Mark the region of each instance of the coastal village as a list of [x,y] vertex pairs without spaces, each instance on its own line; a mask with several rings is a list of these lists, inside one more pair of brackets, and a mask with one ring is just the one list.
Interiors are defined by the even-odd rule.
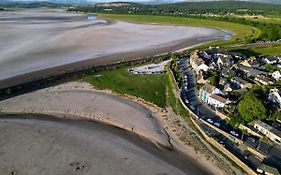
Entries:
[[[266,57],[260,58],[253,57],[247,58],[239,53],[231,52],[216,48],[211,48],[205,51],[196,51],[191,54],[190,59],[190,64],[192,68],[196,73],[199,94],[199,98],[204,102],[216,109],[220,109],[227,115],[233,116],[233,112],[235,111],[235,105],[241,98],[245,92],[249,91],[256,86],[257,87],[266,87],[265,94],[267,98],[261,99],[264,105],[268,104],[273,112],[280,114],[281,102],[280,92],[281,78],[281,56]],[[281,141],[279,141],[280,145]]]
[[[281,158],[280,150],[281,142],[281,88],[281,56],[265,57],[256,58],[252,56],[248,58],[240,53],[228,51],[220,48],[208,48],[210,49],[199,51],[197,50],[190,53],[190,56],[182,55],[171,56],[171,59],[157,64],[155,63],[128,69],[131,74],[139,74],[143,75],[150,74],[162,74],[166,72],[163,65],[170,65],[170,71],[174,76],[174,81],[178,89],[181,101],[193,116],[194,122],[198,127],[210,140],[214,139],[216,141],[211,143],[217,148],[226,150],[228,157],[236,157],[257,173],[262,174],[279,174],[277,169],[280,165],[279,157]],[[243,115],[243,108],[249,109],[245,113],[253,115],[249,118]],[[278,158],[277,159],[268,161],[272,157]],[[246,106],[242,106],[245,100]]]
[[[281,144],[281,122],[280,124],[281,113],[281,56],[261,57],[247,57],[239,53],[229,51],[219,48],[210,48],[203,51],[194,51],[190,54],[190,58],[186,60],[187,64],[194,74],[195,88],[195,93],[197,97],[203,105],[215,114],[214,117],[203,111],[195,101],[192,97],[188,96],[190,87],[187,74],[183,69],[181,71],[183,75],[182,90],[182,96],[183,100],[190,110],[206,124],[225,136],[229,138],[236,137],[241,143],[236,142],[233,148],[227,148],[231,153],[239,152],[244,155],[243,162],[248,162],[249,167],[262,174],[279,174],[277,170],[273,166],[269,166],[264,163],[270,155],[269,150],[274,147],[278,148]],[[211,137],[215,138],[224,148],[226,144],[222,139],[218,139],[207,131],[206,133]],[[181,61],[178,62],[181,69]],[[234,130],[230,128],[236,128],[239,130]],[[251,163],[256,165],[251,167]],[[239,157],[239,153],[235,156]],[[226,121],[226,124],[221,121]],[[274,155],[277,157],[281,155]]]

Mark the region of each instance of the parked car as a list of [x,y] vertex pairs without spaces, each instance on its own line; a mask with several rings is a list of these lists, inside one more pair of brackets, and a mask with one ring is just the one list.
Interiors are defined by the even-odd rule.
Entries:
[[230,131],[231,134],[237,137],[239,137],[239,134],[234,131]]
[[207,119],[207,123],[208,122],[213,124],[214,123],[212,119]]
[[192,105],[189,106],[192,111],[195,111],[195,107]]
[[224,141],[220,141],[219,143],[224,147],[225,147],[225,145]]
[[218,127],[222,126],[221,125],[219,122],[215,122],[214,125]]

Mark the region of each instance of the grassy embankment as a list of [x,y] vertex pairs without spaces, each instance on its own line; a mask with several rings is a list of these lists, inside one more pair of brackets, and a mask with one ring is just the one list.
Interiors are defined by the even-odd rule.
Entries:
[[208,20],[191,18],[178,17],[164,16],[160,16],[138,15],[129,15],[109,14],[98,14],[98,17],[102,18],[120,20],[131,22],[149,23],[160,24],[186,25],[190,26],[194,26],[207,27],[221,29],[234,33],[234,36],[230,38],[232,39],[227,40],[223,40],[211,42],[200,47],[214,46],[221,45],[219,46],[231,45],[240,43],[244,41],[248,38],[257,38],[260,36],[261,32],[260,30],[254,27],[246,25],[228,22],[212,20]]
[[188,115],[188,111],[184,108],[176,97],[173,93],[173,87],[172,80],[169,74],[157,75],[133,75],[128,72],[128,67],[123,67],[117,69],[109,70],[96,73],[92,75],[88,75],[82,80],[92,84],[95,88],[100,89],[109,89],[115,92],[122,94],[127,94],[139,97],[145,100],[155,104],[160,107],[165,108],[168,104],[173,109],[175,113],[180,115],[184,117]]
[[128,72],[127,67],[120,68],[111,70],[103,71],[93,75],[89,75],[84,78],[84,81],[91,83],[95,88],[100,89],[109,89],[115,92],[122,94],[127,94],[139,97],[145,100],[155,104],[161,107],[166,107],[166,84],[165,86],[166,79],[166,75],[133,75]]

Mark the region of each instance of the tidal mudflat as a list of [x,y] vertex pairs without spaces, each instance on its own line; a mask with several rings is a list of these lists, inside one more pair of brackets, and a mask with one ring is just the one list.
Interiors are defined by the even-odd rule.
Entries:
[[[32,80],[58,71],[62,72],[87,65],[97,65],[113,63],[120,61],[142,57],[180,49],[187,47],[206,41],[214,40],[223,37],[226,33],[222,31],[214,29],[206,28],[182,26],[143,24],[130,23],[118,21],[109,21],[100,19],[94,20],[87,20],[87,15],[77,14],[72,14],[57,10],[48,10],[28,10],[4,12],[0,12],[0,79],[0,87],[12,85],[22,82]],[[7,81],[3,81],[18,76],[23,76],[17,79],[17,82]],[[53,68],[53,71],[41,73],[32,73],[32,72],[45,70]]]

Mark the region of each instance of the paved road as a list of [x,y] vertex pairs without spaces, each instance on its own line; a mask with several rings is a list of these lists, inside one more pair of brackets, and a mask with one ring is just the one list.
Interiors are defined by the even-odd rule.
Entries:
[[196,113],[199,117],[208,122],[215,124],[215,126],[239,139],[241,139],[242,135],[242,132],[232,127],[215,114],[213,110],[212,110],[205,104],[204,104],[199,100],[195,91],[196,85],[196,80],[195,75],[192,70],[188,67],[187,62],[187,58],[183,58],[178,61],[180,71],[181,71],[183,79],[183,81],[181,89],[181,97],[187,106]]

